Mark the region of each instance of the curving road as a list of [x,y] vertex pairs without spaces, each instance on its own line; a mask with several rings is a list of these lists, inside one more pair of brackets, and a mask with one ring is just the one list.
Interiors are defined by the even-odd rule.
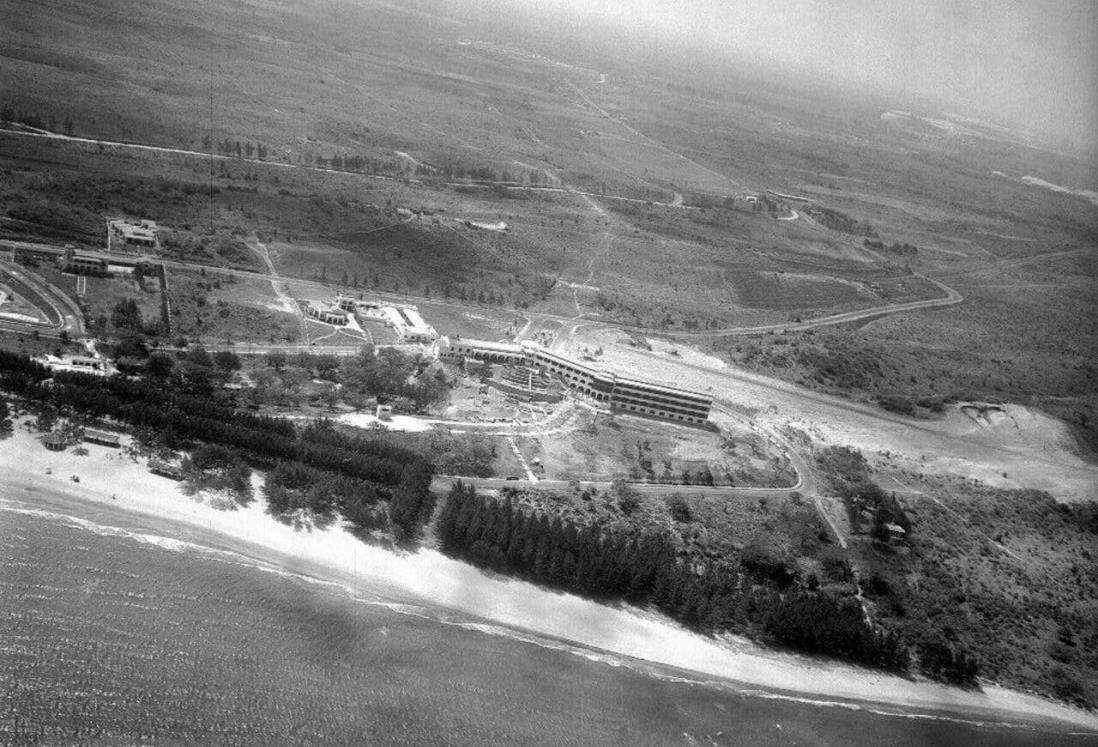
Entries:
[[[23,334],[38,334],[45,337],[58,338],[64,334],[74,340],[81,338],[85,333],[82,313],[78,305],[63,291],[21,265],[5,260],[0,260],[0,278],[9,275],[35,292],[48,307],[53,317],[59,320],[57,323],[28,321],[0,318],[0,329]],[[33,302],[32,298],[26,301]]]

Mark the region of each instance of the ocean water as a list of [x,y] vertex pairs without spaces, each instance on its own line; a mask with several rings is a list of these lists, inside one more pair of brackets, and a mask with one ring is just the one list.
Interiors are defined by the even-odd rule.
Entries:
[[1021,745],[1094,744],[1093,738],[1050,726],[1008,726],[818,701],[747,689],[732,683],[696,681],[688,674],[622,659],[407,600],[396,600],[238,553],[220,538],[60,496],[0,497],[0,744],[453,745],[521,744],[526,745]]

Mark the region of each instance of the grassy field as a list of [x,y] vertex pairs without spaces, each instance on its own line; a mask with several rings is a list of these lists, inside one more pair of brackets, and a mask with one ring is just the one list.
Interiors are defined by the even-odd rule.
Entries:
[[952,282],[967,298],[961,307],[885,318],[858,328],[830,328],[813,331],[721,340],[713,345],[716,351],[739,364],[811,387],[893,404],[893,408],[932,416],[934,407],[944,401],[969,399],[1018,402],[1037,406],[1073,425],[1082,449],[1093,454],[1098,445],[1098,331],[1096,300],[1090,276],[1070,267],[1045,267],[1027,279],[1002,282],[999,276],[966,276]]
[[268,281],[213,272],[204,275],[193,271],[171,271],[169,278],[174,336],[197,341],[222,344],[226,341],[299,342],[302,334],[297,316],[282,309],[272,291]]
[[[1058,244],[1081,241],[1094,227],[1079,200],[988,175],[989,162],[1008,174],[1039,172],[1054,181],[1081,183],[1094,171],[1068,158],[999,143],[932,138],[887,124],[871,100],[834,102],[804,90],[794,106],[787,91],[773,91],[739,77],[701,79],[595,47],[580,62],[523,53],[547,43],[530,29],[528,38],[468,43],[459,31],[469,22],[458,10],[424,9],[409,29],[405,12],[390,6],[370,7],[368,25],[357,24],[365,10],[318,2],[313,12],[260,3],[245,18],[235,6],[220,7],[192,20],[183,5],[166,1],[88,17],[78,6],[56,8],[49,18],[27,11],[6,32],[11,39],[39,39],[35,45],[12,45],[1,81],[16,107],[80,134],[231,153],[241,141],[246,155],[289,166],[345,168],[345,160],[384,179],[250,163],[125,152],[21,140],[8,166],[18,204],[9,209],[7,229],[96,242],[104,211],[151,215],[185,230],[227,233],[240,226],[272,237],[279,266],[286,274],[354,281],[371,288],[459,296],[491,306],[537,305],[555,278],[598,285],[612,305],[584,304],[609,319],[695,329],[727,322],[782,320],[799,311],[833,311],[934,292],[915,283],[888,288],[883,281],[909,266],[921,272],[940,271],[1002,253],[1000,235],[1040,236]],[[811,220],[775,221],[770,213],[728,209],[727,196],[764,187],[807,195],[888,242],[910,242],[920,250],[910,258],[872,252],[838,223]],[[596,197],[451,184],[486,177],[537,189],[570,183]],[[35,28],[46,21],[54,28],[102,28],[78,44],[55,45]],[[100,43],[121,16],[143,41],[119,52]],[[702,209],[688,210],[597,197],[602,192],[667,202],[677,193]],[[506,235],[470,230],[464,220],[506,221]],[[88,195],[81,174],[103,168],[110,177]],[[224,32],[243,23],[252,33],[230,45]],[[420,219],[403,223],[396,208],[420,211]],[[64,204],[66,218],[41,221]],[[73,68],[95,74],[76,81]],[[213,85],[213,119],[207,101]]]
[[[531,308],[569,315],[577,311],[631,324],[690,329],[772,322],[940,294],[910,272],[956,276],[1053,249],[1090,247],[1096,234],[1093,210],[1082,200],[1025,185],[1017,177],[1034,173],[1057,183],[1084,185],[1095,175],[1094,165],[1050,152],[997,141],[932,135],[880,119],[881,106],[868,98],[840,100],[809,90],[776,89],[738,75],[701,76],[595,44],[567,62],[574,49],[531,28],[495,42],[488,26],[470,43],[469,18],[458,9],[420,8],[414,19],[394,6],[346,7],[319,0],[310,10],[260,3],[246,13],[236,6],[210,8],[195,18],[183,4],[162,0],[95,14],[63,4],[46,16],[29,9],[5,30],[7,58],[0,80],[12,107],[79,135],[131,139],[233,155],[238,142],[256,163],[105,149],[4,136],[5,233],[98,244],[104,214],[147,216],[204,240],[218,262],[255,266],[255,257],[232,249],[233,240],[254,229],[268,239],[281,273],[353,286],[468,302],[491,308]],[[758,212],[728,206],[728,196],[767,188],[808,197],[795,221],[779,197]],[[119,50],[104,44],[121,17],[141,42]],[[667,203],[677,194],[696,210],[600,197],[604,192]],[[64,35],[39,33],[43,26],[99,30],[62,45]],[[567,185],[593,193],[517,191],[485,180],[541,189]],[[901,255],[865,247],[866,238],[915,248]],[[506,234],[472,230],[469,220],[507,222]],[[552,291],[557,278],[599,288],[591,292]],[[242,39],[226,35],[238,26],[250,29]],[[983,334],[960,317],[960,331]]]

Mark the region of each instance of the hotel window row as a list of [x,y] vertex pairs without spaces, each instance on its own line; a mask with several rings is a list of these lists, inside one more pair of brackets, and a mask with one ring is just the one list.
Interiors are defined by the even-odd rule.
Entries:
[[550,352],[533,343],[524,342],[519,345],[472,340],[451,341],[443,337],[439,350],[441,356],[449,358],[469,357],[491,362],[513,362],[526,361],[561,379],[565,385],[613,409],[694,424],[702,424],[708,420],[712,399],[703,394],[624,377],[620,378],[614,373],[597,370]]

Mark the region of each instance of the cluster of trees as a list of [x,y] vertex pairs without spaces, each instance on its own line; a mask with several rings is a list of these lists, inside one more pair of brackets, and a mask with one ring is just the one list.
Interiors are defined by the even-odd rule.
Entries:
[[71,136],[74,131],[74,124],[71,116],[65,116],[64,121],[59,121],[54,113],[43,115],[35,111],[18,109],[10,98],[0,105],[0,121],[21,124],[34,129],[44,129],[53,132],[65,131],[64,133]]
[[13,422],[10,418],[10,408],[8,403],[5,399],[0,399],[0,437],[9,434],[13,431]]
[[238,158],[256,158],[263,160],[267,158],[268,150],[264,144],[228,139],[214,143],[208,134],[202,141],[202,150],[209,151],[214,144],[218,153],[228,156],[234,156]]
[[[514,286],[503,291],[485,284],[480,287],[470,285],[446,283],[442,288],[443,297],[447,300],[455,298],[465,301],[475,302],[482,305],[497,306],[509,305],[518,308],[526,308],[531,304],[545,299],[552,290],[556,282],[554,277],[546,275],[528,275],[516,274],[509,281]],[[424,295],[430,297],[430,290],[428,286]]]
[[147,325],[135,298],[127,297],[119,300],[112,309],[109,320],[112,327],[118,334],[136,333],[154,336],[159,332],[159,327],[155,324]]
[[239,502],[247,504],[254,498],[250,479],[252,471],[238,450],[218,444],[201,444],[182,460],[181,468],[188,482],[199,488],[222,489],[231,491]]
[[798,650],[824,653],[875,666],[900,670],[906,669],[909,652],[896,635],[877,631],[867,624],[856,601],[790,587],[778,589],[761,575],[729,563],[681,557],[668,533],[640,533],[625,530],[611,531],[597,524],[581,526],[522,508],[513,500],[498,500],[478,495],[473,487],[457,482],[451,489],[436,526],[443,552],[487,568],[584,595],[654,606],[687,626],[705,632],[741,630]]
[[232,372],[239,370],[242,365],[238,356],[230,351],[218,351],[211,354],[199,345],[177,355],[159,350],[150,350],[144,338],[137,334],[127,334],[112,345],[112,353],[118,368],[123,373],[135,375],[143,374],[158,386],[166,386],[177,392],[215,400],[224,405],[228,405],[231,398],[227,392],[218,389],[216,385],[228,380]]
[[361,530],[368,531],[378,525],[374,510],[382,496],[375,486],[368,482],[321,470],[298,461],[286,461],[278,463],[267,475],[264,490],[270,514],[280,517],[288,517],[303,513],[321,526],[334,520],[337,511],[341,512]]
[[864,525],[863,511],[868,511],[873,515],[871,532],[876,539],[887,540],[889,535],[886,525],[892,523],[900,525],[911,537],[912,523],[893,493],[886,493],[869,476],[868,464],[860,451],[846,446],[833,446],[825,448],[817,457],[817,463],[828,478],[837,495],[842,499],[854,528],[860,530]]
[[[355,407],[364,407],[371,397],[393,406],[396,411],[420,410],[446,399],[451,383],[443,370],[422,357],[391,348],[377,349],[366,344],[358,355],[343,359],[327,354],[302,353],[290,356],[278,351],[266,355],[267,366],[254,369],[249,373],[256,388],[245,391],[244,396],[257,404],[270,403],[285,406],[300,404],[308,397],[314,397],[331,407],[341,399]],[[319,388],[310,386],[308,382],[317,377],[327,383]]]
[[168,256],[190,261],[205,259],[217,261],[231,265],[254,266],[255,258],[239,236],[222,232],[205,233],[200,235],[187,230],[161,229],[158,234],[161,247]]
[[848,215],[836,210],[819,206],[813,206],[807,209],[807,213],[829,229],[849,234],[875,238],[879,235],[869,224],[860,222]]
[[491,438],[479,433],[450,434],[433,430],[422,434],[406,434],[405,438],[415,439],[419,442],[417,448],[423,453],[430,454],[438,474],[490,477],[494,474],[493,463],[498,455],[496,446]]
[[360,353],[346,360],[340,370],[340,378],[344,388],[350,394],[368,394],[374,396],[382,403],[397,401],[402,398],[411,403],[415,410],[420,410],[447,398],[450,384],[443,370],[439,367],[429,371],[428,361],[392,348],[375,349],[372,345],[365,345]]
[[974,683],[978,672],[977,662],[970,655],[940,639],[926,638],[918,645],[920,669],[927,676],[955,684],[964,685]]
[[[434,507],[434,498],[429,489],[433,475],[431,466],[422,459],[414,458],[404,463],[390,490],[380,489],[376,483],[337,472],[331,467],[324,469],[296,460],[279,462],[268,475],[265,487],[268,509],[273,515],[286,517],[304,514],[321,524],[330,522],[338,513],[347,519],[358,533],[363,534],[382,527],[390,529],[398,542],[414,539],[423,525],[429,520]],[[326,420],[307,426],[301,438],[345,453],[352,448],[363,448],[369,441],[338,433]],[[378,504],[382,498],[388,499],[387,509]],[[399,447],[392,447],[388,452],[396,453]]]
[[863,243],[866,248],[879,251],[885,251],[902,256],[914,256],[918,254],[918,248],[912,244],[895,242],[887,245],[884,241],[878,240],[865,239]]
[[[56,374],[49,386],[43,383],[51,373],[28,357],[0,350],[0,387],[37,401],[93,417],[108,417],[160,434],[166,443],[193,441],[225,447],[250,456],[273,468],[284,462],[303,464],[334,477],[340,476],[371,485],[378,495],[390,500],[396,523],[404,537],[412,537],[429,515],[433,505],[428,489],[433,471],[432,465],[414,451],[394,444],[379,436],[368,438],[350,436],[336,430],[329,421],[319,421],[299,430],[290,420],[237,411],[206,397],[185,394],[154,380],[107,379],[81,374]],[[216,464],[230,452],[212,451],[199,464]],[[351,508],[345,515],[352,521],[362,517]],[[344,505],[332,498],[337,509]]]
[[317,156],[315,161],[318,168],[328,168],[336,170],[356,172],[361,172],[366,171],[368,165],[372,164],[373,160],[360,155],[349,155],[337,154],[328,159],[321,156]]
[[942,413],[947,399],[942,396],[921,397],[916,399],[898,394],[882,394],[877,397],[878,404],[885,410],[914,417],[919,414],[917,408],[922,408],[931,412]]

